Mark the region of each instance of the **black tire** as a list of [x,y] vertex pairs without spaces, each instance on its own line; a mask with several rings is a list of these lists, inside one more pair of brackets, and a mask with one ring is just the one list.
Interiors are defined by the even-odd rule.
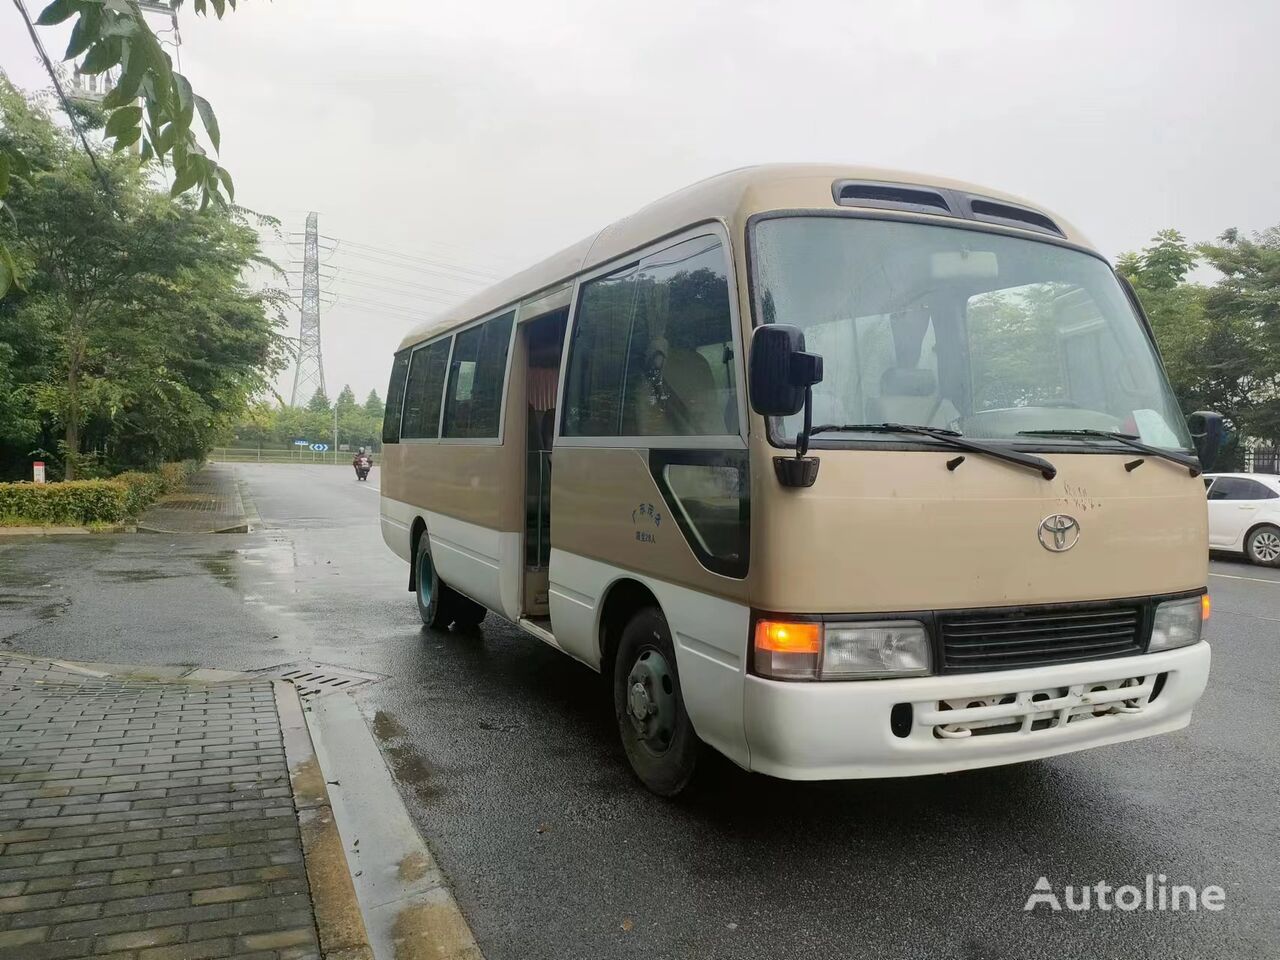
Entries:
[[487,612],[484,606],[452,590],[451,605],[454,625],[458,630],[467,631],[477,631]]
[[1252,530],[1246,540],[1245,551],[1247,557],[1253,564],[1275,567],[1280,566],[1280,528],[1267,524]]
[[424,625],[432,629],[443,630],[453,621],[452,600],[456,594],[441,581],[431,560],[429,539],[425,531],[420,535],[415,559],[416,585],[415,595],[421,619]]
[[674,647],[666,620],[658,609],[650,607],[637,612],[623,630],[614,662],[613,693],[615,713],[623,746],[633,771],[649,790],[661,796],[674,797],[687,787],[694,775],[701,746],[685,708],[677,670]]

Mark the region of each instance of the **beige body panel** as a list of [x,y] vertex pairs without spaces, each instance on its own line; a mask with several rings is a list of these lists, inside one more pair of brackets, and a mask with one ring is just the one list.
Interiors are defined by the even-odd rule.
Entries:
[[[718,597],[746,602],[747,582],[712,573],[699,563],[666,505],[648,467],[645,450],[602,447],[558,447],[553,455],[552,484],[552,548],[657,578]],[[639,506],[651,504],[660,516],[656,524],[647,516],[632,516]]]
[[523,531],[525,428],[525,341],[517,334],[510,347],[512,357],[504,401],[503,438],[499,441],[404,440],[383,446],[382,496],[500,532]]
[[[760,443],[753,476],[755,500],[750,592],[753,607],[779,612],[889,612],[1109,599],[1199,589],[1207,583],[1207,519],[1202,481],[1180,467],[1151,458],[1131,474],[1123,468],[1131,455],[1042,453],[1059,469],[1058,477],[1046,482],[1037,473],[970,453],[954,472],[945,467],[957,452],[818,450],[820,473],[814,488],[794,490],[781,489],[772,473],[758,467],[780,452]],[[1058,512],[1077,519],[1081,533],[1074,547],[1060,554],[1046,549],[1037,538],[1040,520]]]
[[[1040,205],[982,186],[930,175],[897,170],[830,164],[776,164],[742,168],[713,176],[668,195],[521,272],[502,281],[411,330],[402,341],[402,349],[496,311],[685,228],[702,222],[717,221],[727,224],[735,247],[750,214],[770,210],[850,210],[852,206],[836,203],[832,191],[833,182],[844,179],[892,182],[951,189],[1030,206],[1047,214],[1057,223],[1069,241],[1088,247],[1088,241],[1069,223]],[[924,218],[954,225],[973,224],[950,216]],[[1008,233],[1024,233],[1015,228]]]

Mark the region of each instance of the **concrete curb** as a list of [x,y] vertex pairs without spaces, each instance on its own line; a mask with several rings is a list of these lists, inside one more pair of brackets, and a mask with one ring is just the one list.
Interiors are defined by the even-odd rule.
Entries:
[[273,682],[295,805],[300,827],[306,869],[321,948],[326,960],[373,960],[374,954],[369,944],[360,905],[354,890],[350,869],[328,795],[325,776],[318,761],[296,690],[292,684],[278,680]]
[[247,528],[246,532],[252,532],[262,526],[262,521],[255,503],[248,491],[246,482],[237,469],[236,474],[236,482],[237,492],[241,502],[241,513],[245,517]]
[[130,524],[116,524],[96,530],[85,526],[28,526],[0,527],[0,539],[7,537],[44,537],[70,535],[93,535],[100,534],[133,533],[137,531],[137,527]]
[[344,845],[374,956],[382,960],[483,960],[483,956],[440,868],[410,819],[377,744],[352,696],[335,692],[310,701],[306,717],[319,763],[329,784],[332,808]]

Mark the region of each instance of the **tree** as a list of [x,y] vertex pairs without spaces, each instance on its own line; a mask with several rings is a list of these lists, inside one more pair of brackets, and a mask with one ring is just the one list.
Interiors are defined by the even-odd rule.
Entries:
[[335,407],[340,416],[356,408],[356,398],[349,384],[344,386],[335,401]]
[[[197,138],[192,125],[197,112],[215,154],[220,150],[220,129],[209,101],[195,94],[187,77],[173,70],[172,61],[149,26],[137,0],[52,0],[41,12],[35,23],[44,26],[60,24],[75,18],[64,60],[84,56],[78,67],[82,73],[99,74],[118,66],[122,69],[117,84],[102,102],[104,135],[113,140],[115,152],[138,143],[142,161],[167,159],[175,173],[170,195],[177,196],[193,189],[200,193],[202,211],[212,202],[221,207],[234,200],[234,186],[230,173],[209,157]],[[39,166],[20,144],[10,143],[0,147],[0,213],[13,212],[7,198],[13,183],[27,180]],[[22,285],[22,276],[11,246],[0,239],[0,297],[4,297],[12,285]],[[228,8],[234,10],[237,0],[192,0],[196,14],[206,16],[210,7],[220,20]],[[104,192],[111,193],[110,179],[101,172],[100,161],[94,161],[94,172]],[[180,9],[184,0],[168,0],[172,10]],[[90,145],[81,133],[82,144],[87,154]]]
[[318,388],[306,405],[306,410],[313,413],[332,414],[332,406],[323,388]]
[[236,208],[217,209],[200,216],[190,201],[175,201],[148,186],[136,159],[124,154],[100,159],[97,169],[45,112],[0,77],[0,152],[15,148],[34,159],[32,176],[13,185],[8,201],[22,228],[0,223],[0,242],[8,242],[23,272],[25,289],[1,301],[0,404],[14,416],[0,441],[9,469],[33,447],[59,447],[65,477],[73,478],[87,455],[135,466],[202,451],[284,359],[276,327],[283,299],[249,291],[240,277],[250,263],[264,263],[255,232]]
[[[1218,460],[1216,467],[1229,469],[1238,456],[1241,435],[1277,443],[1280,439],[1280,228],[1273,228],[1246,240],[1235,229],[1224,232],[1217,243],[1192,246],[1176,231],[1162,230],[1142,252],[1125,254],[1117,260],[1117,269],[1130,280],[1148,315],[1172,385],[1185,414],[1201,409],[1218,410],[1227,420],[1235,440]],[[1203,285],[1185,280],[1201,258],[1222,275],[1214,285]]]
[[382,400],[378,395],[376,390],[371,390],[368,395],[364,404],[365,413],[370,417],[375,419],[380,422],[384,416],[385,406]]
[[1235,391],[1244,400],[1237,419],[1250,435],[1280,444],[1280,227],[1273,227],[1246,239],[1234,227],[1222,233],[1217,243],[1201,244],[1198,252],[1223,276],[1204,295],[1204,314],[1215,335],[1212,345],[1221,352],[1210,356],[1215,375],[1236,385]]

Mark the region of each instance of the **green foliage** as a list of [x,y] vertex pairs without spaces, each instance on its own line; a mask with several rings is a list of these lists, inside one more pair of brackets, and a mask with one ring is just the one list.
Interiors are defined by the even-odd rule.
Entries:
[[368,395],[364,404],[364,410],[366,415],[379,421],[383,418],[385,410],[385,404],[375,390],[371,390]]
[[[1273,228],[1247,240],[1235,230],[1227,230],[1215,244],[1191,245],[1173,229],[1159,232],[1142,252],[1125,254],[1117,262],[1117,269],[1131,281],[1151,322],[1170,379],[1184,413],[1206,408],[1222,412],[1236,432],[1272,444],[1280,442],[1280,228]],[[1202,259],[1222,275],[1212,286],[1186,281],[1189,273]]]
[[[194,93],[188,78],[173,69],[173,63],[145,19],[136,0],[54,0],[43,9],[35,23],[46,27],[75,19],[64,60],[83,56],[80,71],[94,75],[118,66],[121,70],[119,81],[103,100],[106,136],[113,139],[116,152],[140,141],[143,159],[169,160],[176,176],[171,193],[175,196],[195,188],[200,193],[202,210],[212,202],[223,204],[235,200],[230,175],[206,154],[196,136],[192,123],[197,113],[214,152],[220,151],[221,132],[210,103]],[[229,4],[215,0],[211,5],[217,18],[222,18]],[[207,13],[208,5],[202,0],[196,0],[194,6],[198,15]],[[170,0],[175,10],[183,0]]]
[[159,470],[151,472],[127,471],[111,478],[41,484],[25,483],[0,483],[0,524],[69,525],[111,524],[139,516],[145,509],[162,496],[182,489],[190,478],[202,465],[198,460],[162,464]]
[[34,524],[69,525],[84,525],[94,523],[119,523],[129,516],[130,486],[117,480],[83,480],[50,484],[0,483],[0,521],[28,521]]
[[126,153],[99,159],[111,191],[104,193],[96,171],[46,113],[0,78],[0,153],[16,145],[34,162],[30,179],[12,183],[8,199],[22,226],[21,233],[0,222],[0,244],[9,237],[25,278],[26,290],[0,300],[0,475],[25,476],[33,450],[60,464],[69,480],[93,457],[109,472],[131,466],[153,467],[163,460],[197,457],[243,412],[247,397],[263,389],[286,359],[277,327],[283,322],[284,294],[251,291],[241,278],[248,265],[265,262],[244,210],[226,207],[198,214],[192,202],[173,199],[149,187],[136,159]]
[[[293,407],[257,403],[250,407],[232,431],[235,444],[240,447],[255,448],[289,448],[295,439],[305,439],[314,442],[333,443],[333,413]],[[338,423],[338,443],[355,449],[361,446],[374,450],[380,442],[382,414],[371,415],[365,406],[354,405],[349,409],[339,410]]]
[[115,476],[114,480],[125,485],[128,492],[126,505],[128,513],[136,517],[143,509],[164,493],[164,481],[160,474],[137,471],[128,471]]
[[314,394],[308,402],[306,408],[309,412],[327,414],[332,413],[332,407],[325,391],[320,387]]
[[349,384],[344,386],[335,401],[334,405],[340,417],[356,408],[356,401],[354,393]]

